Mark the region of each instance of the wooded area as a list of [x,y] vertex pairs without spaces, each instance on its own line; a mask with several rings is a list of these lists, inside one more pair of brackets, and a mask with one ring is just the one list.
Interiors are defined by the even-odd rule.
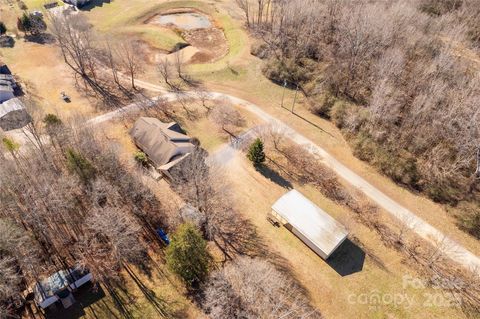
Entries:
[[[275,282],[280,279],[295,290],[278,288],[271,296],[285,302],[284,307],[272,310],[273,304],[259,303],[255,298],[242,300],[242,310],[252,318],[275,311],[293,318],[319,318],[321,314],[310,306],[308,297],[287,271],[279,271],[269,260],[270,253],[257,234],[255,227],[238,212],[232,202],[231,187],[223,176],[222,169],[207,161],[207,152],[199,147],[172,173],[171,187],[193,210],[187,215],[180,210],[171,208],[171,199],[159,198],[143,180],[144,169],[140,165],[136,168],[121,160],[117,146],[109,142],[100,130],[86,124],[80,116],[74,121],[64,121],[53,114],[34,114],[32,123],[23,129],[29,140],[22,146],[9,137],[2,137],[1,150],[2,170],[0,174],[0,277],[0,316],[15,316],[15,310],[11,305],[33,284],[51,273],[76,266],[87,269],[93,274],[94,284],[104,286],[113,297],[125,282],[123,271],[132,274],[131,265],[136,266],[148,274],[158,261],[153,257],[164,258],[169,269],[183,280],[190,293],[199,298],[198,304],[215,319],[217,311],[213,309],[209,299],[200,298],[207,289],[209,294],[224,294],[225,287],[216,283],[217,265],[211,257],[206,245],[208,241],[218,248],[224,263],[237,263],[239,256],[246,256],[241,261],[246,267],[238,268],[232,267],[229,274],[241,276],[244,268],[267,267],[266,279]],[[165,244],[157,235],[158,228],[172,234],[168,248],[164,251]],[[246,287],[234,293],[240,298],[247,298]],[[235,304],[221,305],[235,312]]]
[[[321,116],[332,119],[343,131],[351,144],[357,157],[373,164],[397,182],[425,193],[434,200],[454,204],[464,200],[478,202],[480,192],[477,176],[477,151],[480,145],[479,116],[480,78],[478,74],[479,65],[476,56],[480,43],[480,7],[476,0],[455,0],[361,1],[330,0],[262,1],[236,0],[244,10],[248,24],[261,41],[251,52],[264,60],[264,73],[269,78],[280,83],[286,82],[293,87],[299,85],[309,102],[312,111]],[[474,216],[464,216],[470,223],[467,228],[475,235],[480,227],[478,208]]]

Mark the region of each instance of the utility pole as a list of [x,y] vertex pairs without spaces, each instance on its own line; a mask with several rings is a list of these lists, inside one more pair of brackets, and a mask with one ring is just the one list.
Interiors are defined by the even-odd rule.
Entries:
[[284,106],[284,97],[286,88],[287,82],[288,81],[284,80],[283,87],[282,97],[281,104],[282,109]]
[[477,150],[477,168],[475,173],[475,177],[478,178],[480,178],[480,146]]
[[294,108],[296,101],[298,91],[298,87],[299,87],[297,83],[296,88],[295,94],[292,106],[291,113],[294,113]]

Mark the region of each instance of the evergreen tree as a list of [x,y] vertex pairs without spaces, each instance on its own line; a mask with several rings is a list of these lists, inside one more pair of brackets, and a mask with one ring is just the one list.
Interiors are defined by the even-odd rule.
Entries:
[[179,275],[189,288],[194,287],[205,280],[208,274],[211,257],[207,250],[207,245],[200,232],[193,224],[187,223],[181,225],[172,237],[171,242],[166,251],[166,257],[167,265],[171,271]]
[[247,156],[250,161],[252,161],[253,165],[257,166],[264,162],[265,160],[265,156],[263,142],[259,139],[261,138],[257,138],[250,146],[248,151]]
[[33,26],[32,20],[28,14],[24,12],[22,16],[17,19],[17,26],[18,30],[19,30],[25,33],[25,34],[31,30]]
[[69,149],[66,151],[67,165],[70,171],[76,173],[84,183],[86,183],[95,176],[95,169],[88,159],[85,158],[81,153],[77,152],[72,149]]

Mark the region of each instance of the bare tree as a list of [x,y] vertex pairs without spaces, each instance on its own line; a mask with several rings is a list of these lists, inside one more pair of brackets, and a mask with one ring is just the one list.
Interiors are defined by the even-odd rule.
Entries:
[[273,146],[273,150],[281,152],[284,148],[287,137],[287,131],[284,125],[280,124],[282,123],[275,122],[268,123],[270,124],[260,126],[256,129],[256,133],[261,139],[263,141],[269,146]]
[[144,67],[137,48],[134,42],[128,41],[130,42],[122,42],[117,49],[117,53],[124,69],[125,69],[130,78],[131,82],[131,87],[136,90],[135,82],[135,78],[143,71]]
[[56,15],[52,14],[50,16],[51,31],[57,40],[56,42],[61,51],[64,61],[74,73],[76,78],[79,77],[83,81],[85,90],[91,89],[94,94],[102,98],[105,104],[113,106],[114,105],[118,106],[118,100],[115,96],[100,80],[98,76],[101,68],[96,57],[97,51],[94,46],[94,37],[91,28],[83,15]]
[[209,114],[209,116],[218,127],[229,135],[231,136],[235,136],[231,129],[234,129],[240,127],[244,125],[245,121],[243,117],[238,110],[237,110],[229,103],[225,101],[220,101],[218,105],[213,108]]
[[205,300],[204,307],[211,318],[218,319],[227,317],[258,318],[321,318],[321,314],[310,305],[308,299],[297,284],[288,276],[282,273],[265,260],[242,257],[230,263],[221,270],[214,273],[205,290]]
[[165,83],[171,87],[172,89],[173,87],[173,86],[171,82],[171,64],[167,58],[165,57],[159,62],[158,66],[158,70]]

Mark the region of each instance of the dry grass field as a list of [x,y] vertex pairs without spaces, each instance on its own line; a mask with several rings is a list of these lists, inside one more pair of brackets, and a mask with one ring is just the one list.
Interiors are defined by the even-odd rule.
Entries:
[[[236,196],[235,200],[241,212],[257,227],[260,236],[268,245],[276,259],[280,259],[290,267],[292,273],[307,290],[314,303],[327,318],[425,318],[461,318],[462,314],[456,309],[440,306],[426,307],[429,294],[435,295],[439,292],[432,289],[416,289],[403,284],[403,276],[415,276],[415,271],[403,264],[401,255],[383,245],[376,234],[354,220],[352,212],[331,202],[315,189],[294,184],[291,186],[301,192],[323,209],[347,226],[350,232],[350,238],[356,237],[361,244],[361,249],[352,245],[341,254],[333,255],[328,263],[324,261],[312,251],[302,242],[285,228],[275,228],[265,218],[271,206],[287,189],[256,171],[242,153],[238,154],[236,159],[230,163],[226,170],[234,187]],[[390,297],[397,298],[396,302],[364,303],[364,293],[369,296],[376,295],[388,301]],[[339,272],[345,275],[347,265],[355,272],[342,276]],[[362,263],[362,253],[367,253]]]

